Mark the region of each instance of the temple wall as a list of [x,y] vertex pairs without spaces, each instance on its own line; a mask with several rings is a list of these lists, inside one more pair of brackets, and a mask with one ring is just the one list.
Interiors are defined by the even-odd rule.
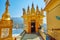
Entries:
[[[55,2],[52,1],[49,5],[46,6],[47,16],[47,30],[48,34],[57,40],[60,40],[60,1],[59,0]],[[52,3],[53,3],[53,4],[52,5]]]

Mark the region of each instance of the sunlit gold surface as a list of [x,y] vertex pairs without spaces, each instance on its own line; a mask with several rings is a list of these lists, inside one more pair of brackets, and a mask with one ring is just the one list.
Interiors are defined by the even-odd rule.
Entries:
[[[2,19],[0,19],[0,40],[13,40],[12,36],[12,32],[13,22],[10,18],[10,15],[8,11],[9,1],[7,0],[6,3],[6,9],[2,16]],[[4,29],[5,29],[8,28],[9,30],[10,31],[6,30],[7,31],[9,32],[6,32],[5,34]],[[9,36],[5,37],[3,36],[2,38],[2,35],[5,35],[3,34],[7,35],[6,33],[8,33],[8,35]],[[2,30],[3,28],[3,32]],[[3,33],[4,31],[4,34]]]
[[48,34],[57,40],[60,40],[60,20],[57,19],[56,16],[60,16],[60,10],[59,12],[60,8],[60,0],[52,0],[47,4],[49,5],[46,5],[45,9],[47,12],[47,30]]
[[5,11],[2,16],[2,20],[10,20],[10,15],[8,10],[9,2],[8,0],[6,3],[6,7]]
[[25,29],[27,33],[31,33],[31,22],[34,21],[36,25],[35,24],[36,29],[35,29],[37,33],[38,31],[38,29],[42,23],[44,15],[43,14],[43,10],[40,11],[37,5],[36,9],[35,11],[34,4],[32,2],[32,8],[30,9],[29,5],[26,13],[25,9],[23,9],[23,16],[22,16],[24,20]]

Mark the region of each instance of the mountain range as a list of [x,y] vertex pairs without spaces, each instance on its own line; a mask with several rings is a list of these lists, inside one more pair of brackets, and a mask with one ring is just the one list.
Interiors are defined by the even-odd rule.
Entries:
[[15,17],[11,18],[13,21],[13,28],[17,28],[15,27],[18,26],[18,28],[24,28],[24,26],[23,19],[19,17]]

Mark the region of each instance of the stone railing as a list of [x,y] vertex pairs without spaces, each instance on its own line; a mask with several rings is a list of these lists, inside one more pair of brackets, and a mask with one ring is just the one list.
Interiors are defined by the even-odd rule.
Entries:
[[25,29],[20,35],[16,37],[16,40],[22,40],[22,39],[24,36],[26,32],[25,33]]
[[39,29],[39,33],[43,40],[46,40],[46,34],[40,30]]

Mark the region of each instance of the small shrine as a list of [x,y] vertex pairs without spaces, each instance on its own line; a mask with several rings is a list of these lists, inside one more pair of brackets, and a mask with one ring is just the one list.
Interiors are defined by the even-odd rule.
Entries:
[[2,16],[2,19],[0,19],[0,40],[12,40],[12,32],[13,22],[10,17],[10,15],[8,9],[9,4],[9,0],[7,0],[6,3],[6,7],[5,11]]
[[23,16],[22,17],[24,20],[25,31],[28,33],[36,33],[39,31],[39,27],[40,29],[43,22],[43,19],[44,15],[43,14],[43,10],[40,11],[37,5],[36,9],[35,11],[34,4],[32,2],[32,7],[31,10],[29,6],[28,5],[27,12],[23,7]]

